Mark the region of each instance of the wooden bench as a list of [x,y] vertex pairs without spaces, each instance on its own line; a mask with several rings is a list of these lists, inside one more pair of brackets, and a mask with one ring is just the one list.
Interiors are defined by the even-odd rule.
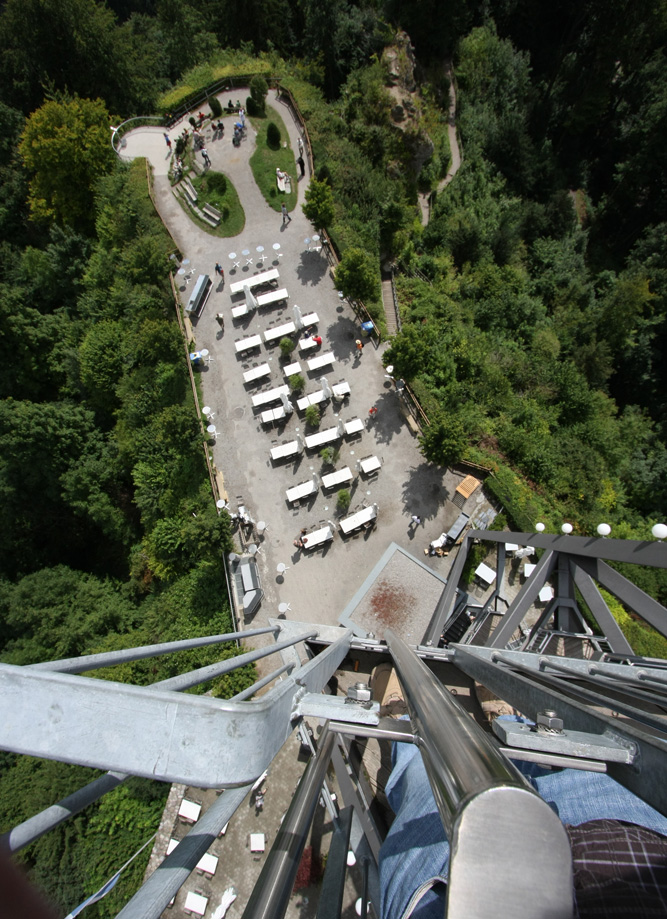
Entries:
[[218,226],[221,220],[221,214],[214,207],[207,203],[202,206],[202,213],[205,220],[206,220],[214,226]]
[[193,205],[197,203],[198,197],[196,192],[191,182],[188,178],[183,178],[181,181],[181,185],[187,197]]

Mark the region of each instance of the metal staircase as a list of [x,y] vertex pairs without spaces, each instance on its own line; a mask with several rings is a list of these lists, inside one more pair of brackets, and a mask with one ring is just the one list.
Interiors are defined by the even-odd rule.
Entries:
[[[133,775],[225,790],[119,914],[124,919],[159,917],[293,731],[298,729],[313,753],[243,914],[248,919],[283,917],[318,800],[324,794],[334,819],[334,831],[317,916],[339,917],[350,833],[358,840],[365,855],[364,894],[379,917],[378,855],[383,833],[370,814],[367,787],[350,754],[350,744],[363,737],[419,744],[446,834],[455,842],[450,870],[447,916],[489,916],[489,901],[476,880],[483,864],[486,891],[492,891],[496,916],[570,916],[571,868],[567,838],[561,822],[511,765],[509,758],[606,772],[667,815],[667,785],[663,782],[667,736],[667,662],[635,657],[595,585],[600,583],[663,634],[667,634],[667,610],[611,567],[607,561],[667,567],[667,548],[660,544],[473,530],[462,545],[423,645],[409,647],[389,630],[383,640],[356,637],[347,629],[274,619],[267,628],[20,667],[0,664],[0,748],[107,770],[106,775],[5,834],[1,844],[15,852]],[[274,644],[146,688],[81,676],[99,667],[273,632]],[[437,648],[438,640],[462,613],[456,586],[470,548],[479,539],[497,543],[498,585],[474,623],[492,614],[500,618],[484,647],[474,643],[476,629],[459,633],[464,642]],[[345,696],[324,694],[323,689],[352,652],[374,662],[393,661],[411,714],[409,723],[382,718],[365,682],[353,683]],[[446,687],[453,674],[479,683],[536,722],[536,727],[495,721],[492,735],[479,726]],[[182,691],[270,654],[281,656],[275,670],[231,701],[187,694]],[[500,614],[495,605],[502,594],[507,544],[531,545],[543,552],[534,572]],[[548,577],[556,584],[554,596],[529,628],[521,627]],[[333,765],[341,800],[334,804],[327,794],[325,777]],[[569,640],[570,656],[542,653],[561,639]],[[324,725],[316,743],[305,727],[306,720]],[[588,622],[583,612],[593,615],[600,634]]]

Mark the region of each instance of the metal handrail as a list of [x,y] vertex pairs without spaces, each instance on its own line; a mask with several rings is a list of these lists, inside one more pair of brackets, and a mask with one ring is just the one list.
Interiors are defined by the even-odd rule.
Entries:
[[[438,810],[452,849],[447,897],[447,916],[463,917],[496,915],[518,917],[564,917],[572,915],[572,870],[569,840],[560,819],[525,781],[489,738],[422,662],[390,629],[385,636],[396,666]],[[482,864],[485,872],[485,885],[474,883]]]

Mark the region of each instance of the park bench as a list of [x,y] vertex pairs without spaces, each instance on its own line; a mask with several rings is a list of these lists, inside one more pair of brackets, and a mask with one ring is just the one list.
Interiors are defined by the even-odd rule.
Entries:
[[219,211],[211,205],[207,203],[202,206],[202,213],[205,220],[215,226],[219,224],[221,219],[221,215]]
[[191,182],[188,178],[183,178],[181,181],[181,185],[187,197],[194,206],[197,202],[197,193],[193,186]]

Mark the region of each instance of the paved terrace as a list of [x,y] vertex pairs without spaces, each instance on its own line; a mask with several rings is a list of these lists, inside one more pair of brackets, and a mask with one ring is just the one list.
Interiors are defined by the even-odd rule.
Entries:
[[[408,623],[403,637],[413,644],[421,640],[453,558],[426,557],[423,549],[451,525],[461,511],[451,500],[463,475],[436,467],[424,459],[400,409],[399,398],[382,365],[382,350],[368,341],[360,358],[355,353],[355,340],[360,337],[360,326],[350,306],[337,296],[324,253],[311,251],[303,241],[315,231],[301,211],[308,176],[298,184],[299,201],[288,224],[267,205],[255,184],[248,162],[256,143],[251,124],[239,148],[231,144],[233,117],[226,116],[224,138],[206,143],[213,169],[227,174],[237,189],[247,220],[242,234],[232,239],[220,239],[196,226],[174,196],[168,178],[169,156],[161,128],[139,128],[127,135],[124,157],[147,156],[154,170],[156,205],[177,244],[194,269],[193,280],[180,286],[184,306],[200,272],[214,278],[214,291],[193,330],[197,349],[207,348],[213,361],[200,370],[205,404],[212,408],[218,437],[212,451],[216,467],[222,472],[232,511],[240,498],[254,520],[268,523],[256,558],[266,599],[247,627],[263,625],[277,616],[279,603],[289,603],[288,618],[335,625],[343,615],[356,631],[372,630],[381,638],[384,624]],[[333,542],[309,553],[296,550],[293,544],[302,527],[313,529],[320,521],[335,520],[336,491],[325,496],[321,490],[296,510],[286,503],[286,489],[322,472],[322,462],[317,453],[306,451],[294,461],[271,463],[270,447],[306,433],[302,412],[273,427],[263,425],[250,399],[255,392],[284,384],[279,347],[263,345],[247,359],[236,356],[235,339],[265,331],[271,323],[292,320],[295,303],[305,313],[318,312],[322,351],[333,351],[337,363],[326,375],[331,385],[343,379],[350,383],[351,395],[340,409],[326,402],[320,430],[336,425],[336,412],[344,421],[358,416],[365,423],[362,435],[343,439],[336,468],[347,466],[356,474],[355,460],[374,453],[384,461],[375,479],[357,478],[352,487],[350,513],[365,501],[380,506],[376,528],[345,539],[338,532]],[[195,875],[183,886],[169,915],[181,915],[187,890],[201,889],[210,899],[206,914],[211,916],[228,884],[235,884],[239,897],[228,912],[230,919],[240,916],[260,867],[246,848],[249,831],[262,829],[270,842],[304,765],[295,755],[295,737],[285,746],[269,776],[265,810],[257,816],[251,802],[237,810],[225,838],[217,841],[210,851],[221,856],[221,866],[212,880]],[[229,284],[275,266],[280,271],[280,284],[290,295],[285,308],[263,308],[237,322],[232,322]],[[185,831],[176,816],[183,788],[174,786],[148,872],[162,860],[170,836],[181,837]],[[317,890],[307,889],[291,900],[288,918],[315,916]],[[241,257],[239,270],[231,270],[230,253],[249,249],[253,255],[260,244],[268,257],[262,267]],[[288,108],[269,97],[268,108],[277,110],[288,128],[292,150],[297,150],[297,129]],[[356,867],[348,878],[344,916],[353,916],[360,878]],[[243,372],[266,361],[272,374],[258,383],[244,385]],[[478,489],[463,508],[473,516],[489,508]],[[319,389],[320,373],[305,373],[307,393]],[[187,788],[185,794],[205,803],[215,793]],[[216,261],[225,268],[225,286],[214,273]],[[169,132],[173,141],[187,124],[187,118]],[[377,596],[367,593],[374,573],[377,577]],[[218,311],[225,314],[224,333],[214,319]],[[403,550],[388,563],[392,542]],[[410,527],[410,515],[421,515],[422,525]],[[368,422],[371,405],[379,408],[375,420]],[[320,809],[319,828],[326,830],[324,811]],[[283,577],[276,572],[279,563],[288,566]],[[281,258],[275,257],[273,243],[280,243]],[[245,93],[237,89],[232,98],[245,98]],[[224,109],[230,96],[219,95]]]
[[[173,194],[168,179],[168,153],[161,128],[140,128],[127,135],[126,156],[146,156],[154,167],[156,206],[180,249],[195,270],[188,285],[180,281],[184,305],[200,272],[214,278],[214,291],[193,330],[198,349],[207,348],[212,359],[201,371],[205,404],[213,408],[218,437],[212,450],[216,467],[222,471],[232,511],[240,497],[254,520],[268,523],[257,558],[265,599],[252,624],[259,625],[278,614],[278,603],[290,604],[289,618],[333,625],[392,541],[445,577],[452,559],[425,557],[424,548],[452,524],[460,510],[450,501],[462,476],[427,463],[400,410],[399,398],[381,363],[382,351],[368,341],[360,358],[355,354],[355,340],[360,337],[360,326],[350,306],[337,295],[324,252],[309,251],[304,241],[315,231],[301,211],[308,176],[298,184],[299,201],[288,224],[267,205],[253,179],[248,160],[255,147],[255,136],[249,121],[247,136],[237,148],[231,143],[233,116],[226,116],[224,138],[206,143],[213,169],[226,173],[237,188],[247,219],[243,233],[232,239],[220,239],[195,225]],[[235,354],[235,340],[292,319],[295,303],[303,313],[318,312],[322,351],[333,351],[336,361],[332,369],[310,373],[296,350],[292,359],[301,359],[307,393],[321,388],[318,381],[324,374],[331,385],[345,379],[352,390],[345,403],[324,402],[320,430],[335,426],[337,413],[344,421],[358,416],[365,424],[361,436],[342,438],[336,469],[348,466],[355,474],[350,513],[365,501],[380,506],[376,528],[352,538],[335,537],[334,541],[310,552],[297,551],[292,543],[303,527],[310,529],[329,519],[335,521],[336,489],[326,495],[321,490],[294,510],[286,501],[286,489],[322,472],[322,462],[317,451],[306,451],[295,460],[271,463],[270,447],[305,434],[304,414],[296,410],[286,421],[264,426],[251,401],[252,394],[284,384],[279,344],[263,345],[246,358]],[[232,322],[230,284],[274,266],[280,271],[279,286],[287,289],[289,298],[284,308],[261,308],[240,320]],[[355,461],[369,455],[381,457],[384,465],[374,479],[356,475]],[[297,128],[287,107],[268,97],[269,110],[276,108],[288,129],[292,148],[297,150]],[[272,374],[253,384],[244,384],[243,371],[266,362]],[[262,268],[255,259],[249,267],[240,253],[246,248],[254,255],[261,244],[268,255]],[[479,491],[465,506],[468,513],[481,508]],[[224,287],[213,271],[217,261],[226,269]],[[221,311],[225,316],[224,332],[220,331],[214,316]],[[232,270],[229,252],[236,252],[241,268]],[[169,132],[174,140],[187,122],[186,118]],[[420,514],[422,526],[409,527],[411,514]],[[276,573],[279,562],[289,566],[282,578]],[[274,257],[273,243],[280,243],[281,258]],[[370,406],[377,406],[377,417],[369,419]],[[219,95],[224,108],[229,95]]]

